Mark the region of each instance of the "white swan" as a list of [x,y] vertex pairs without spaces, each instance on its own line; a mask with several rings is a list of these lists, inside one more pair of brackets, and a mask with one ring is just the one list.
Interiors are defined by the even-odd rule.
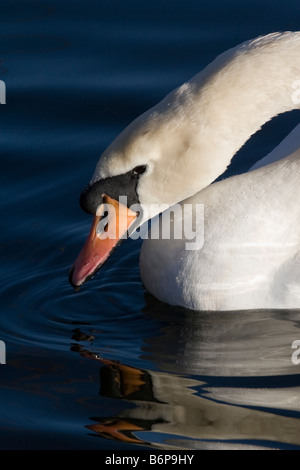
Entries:
[[[76,287],[92,276],[105,260],[119,240],[99,241],[96,229],[105,208],[101,203],[112,203],[118,213],[124,211],[125,223],[121,222],[121,236],[137,215],[115,202],[119,195],[128,195],[128,205],[139,201],[147,210],[153,203],[163,203],[168,206],[178,203],[204,204],[204,245],[198,250],[186,250],[185,240],[149,240],[144,242],[141,253],[141,276],[146,288],[161,301],[193,309],[224,310],[263,308],[300,308],[300,283],[299,279],[300,255],[300,127],[296,128],[290,138],[273,153],[256,166],[254,171],[211,184],[226,169],[237,150],[266,122],[276,115],[299,107],[300,69],[300,32],[273,33],[247,42],[222,54],[202,72],[167,96],[164,100],[131,123],[105,151],[96,168],[92,181],[80,198],[85,211],[96,214],[90,235],[70,274],[71,283]],[[105,230],[109,232],[112,222],[109,210]]]

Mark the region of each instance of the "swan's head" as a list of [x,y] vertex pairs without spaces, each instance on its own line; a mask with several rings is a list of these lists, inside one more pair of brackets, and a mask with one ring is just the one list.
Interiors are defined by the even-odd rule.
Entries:
[[129,125],[104,152],[97,165],[92,180],[82,193],[80,199],[81,207],[87,212],[94,215],[94,220],[89,237],[70,273],[70,282],[75,287],[80,286],[96,272],[119,242],[121,238],[125,238],[128,230],[134,230],[146,220],[156,215],[161,211],[195,193],[199,186],[199,176],[196,180],[192,162],[189,166],[190,175],[187,174],[187,158],[193,159],[193,152],[190,123],[176,112],[173,105],[171,111],[167,105],[160,103],[157,107],[153,108],[138,118]]
[[[195,142],[200,127],[192,123],[188,116],[190,109],[183,110],[179,99],[184,94],[181,87],[157,105],[133,121],[111,144],[105,151],[99,160],[92,179],[86,193],[82,198],[82,206],[88,212],[94,213],[98,200],[93,201],[89,208],[93,192],[93,187],[101,189],[104,185],[109,184],[113,196],[127,195],[130,203],[137,202],[147,207],[154,204],[164,204],[171,205],[195,193],[199,187],[199,178],[193,178],[193,161],[197,164],[203,150],[199,142]],[[191,87],[186,86],[191,96]]]

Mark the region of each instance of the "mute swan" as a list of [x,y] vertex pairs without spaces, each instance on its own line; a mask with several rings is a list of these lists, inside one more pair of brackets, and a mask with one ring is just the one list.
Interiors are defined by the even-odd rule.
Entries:
[[[170,304],[198,310],[230,310],[264,308],[298,308],[300,304],[300,284],[299,280],[300,252],[300,127],[296,128],[288,143],[291,153],[285,153],[284,145],[247,173],[213,183],[218,176],[223,174],[234,155],[249,138],[274,116],[299,107],[300,69],[300,31],[270,34],[244,43],[222,54],[200,73],[168,95],[158,104],[131,123],[106,150],[97,164],[93,178],[81,196],[81,208],[95,216],[89,237],[70,272],[70,282],[75,287],[79,287],[96,272],[119,242],[118,238],[102,240],[104,233],[110,233],[113,215],[118,218],[121,239],[128,227],[137,228],[136,221],[138,210],[130,205],[140,203],[145,210],[139,218],[139,224],[160,211],[159,203],[169,207],[177,203],[197,205],[204,204],[204,219],[194,223],[194,229],[204,225],[204,244],[197,250],[186,250],[186,240],[144,240],[140,260],[141,276],[146,288],[158,299]],[[127,206],[117,202],[118,196],[127,196]],[[106,228],[98,229],[104,216]],[[173,225],[183,223],[174,218]],[[159,207],[153,212],[153,203]]]

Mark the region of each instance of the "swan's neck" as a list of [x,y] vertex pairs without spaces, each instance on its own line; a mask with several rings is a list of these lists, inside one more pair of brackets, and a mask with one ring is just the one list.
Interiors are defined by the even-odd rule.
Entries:
[[251,136],[260,129],[262,125],[276,115],[299,107],[300,97],[300,33],[277,33],[245,43],[221,55],[202,72],[168,96],[158,105],[161,109],[172,108],[176,121],[180,123],[180,140],[186,142],[186,149],[182,153],[182,146],[178,145],[178,159],[185,158],[185,168],[190,168],[192,173],[188,176],[192,194],[206,186],[223,173],[234,155]]
[[[299,106],[299,93],[295,90],[300,88],[300,33],[295,33],[270,35],[259,40],[251,41],[220,56],[204,73],[199,83],[200,113],[202,104],[207,109],[206,116],[207,125],[212,121],[219,137],[230,142],[233,151],[237,151],[248,139],[254,133],[266,122],[278,114],[291,110]],[[191,82],[197,94],[197,76]]]

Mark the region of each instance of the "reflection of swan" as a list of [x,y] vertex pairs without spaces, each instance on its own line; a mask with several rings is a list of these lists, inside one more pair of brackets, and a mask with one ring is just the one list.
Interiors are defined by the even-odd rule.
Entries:
[[[286,312],[282,315],[278,312],[265,311],[209,313],[188,311],[183,309],[165,306],[149,296],[144,314],[159,319],[161,327],[154,336],[146,335],[142,349],[142,363],[141,368],[101,358],[101,354],[78,349],[82,355],[96,359],[103,365],[100,371],[101,390],[99,395],[123,400],[116,405],[118,413],[92,418],[93,423],[87,427],[101,436],[126,442],[169,448],[238,448],[258,446],[269,447],[300,446],[299,424],[300,408],[299,396],[300,384],[299,367],[291,362],[291,342],[299,336],[299,312]],[[92,350],[97,351],[95,337]],[[77,333],[74,339],[83,337]],[[147,369],[142,366],[148,364]]]
[[[119,412],[117,416],[102,418],[93,418],[94,423],[86,427],[104,437],[130,443],[145,444],[166,449],[172,449],[239,448],[270,448],[283,443],[293,446],[300,446],[298,419],[272,414],[268,410],[259,409],[260,404],[259,399],[249,407],[245,406],[247,399],[247,390],[234,390],[240,401],[237,406],[231,395],[232,391],[221,390],[220,396],[213,391],[207,389],[205,382],[187,378],[176,375],[154,371],[147,371],[104,360],[110,371],[106,367],[101,369],[101,395],[127,400],[127,407]],[[269,396],[264,390],[266,403],[268,397],[276,396],[276,390]],[[282,395],[282,403],[288,399]],[[293,392],[298,396],[299,389]],[[130,401],[136,407],[129,406]]]
[[[224,310],[266,308],[294,308],[299,306],[300,299],[299,270],[300,263],[299,252],[300,207],[297,202],[300,196],[300,138],[299,126],[287,144],[292,153],[287,155],[285,148],[268,157],[259,169],[209,185],[224,171],[239,148],[266,122],[276,115],[300,107],[296,88],[300,78],[300,32],[271,34],[243,44],[221,55],[202,72],[170,94],[161,102],[132,123],[110,146],[104,153],[98,164],[91,184],[84,192],[81,199],[82,205],[88,212],[97,213],[90,236],[70,274],[72,285],[79,286],[98,269],[115,246],[118,240],[107,239],[100,242],[96,234],[97,225],[107,208],[105,231],[111,233],[113,210],[106,207],[97,211],[103,200],[115,208],[122,236],[137,214],[114,201],[121,195],[128,195],[128,205],[139,201],[144,207],[144,219],[159,212],[160,208],[153,209],[152,203],[164,203],[167,207],[181,201],[185,204],[205,204],[205,242],[203,248],[193,251],[186,250],[186,240],[150,240],[145,242],[141,254],[141,274],[146,288],[160,300],[198,310]],[[193,229],[201,230],[204,221],[200,217]]]

